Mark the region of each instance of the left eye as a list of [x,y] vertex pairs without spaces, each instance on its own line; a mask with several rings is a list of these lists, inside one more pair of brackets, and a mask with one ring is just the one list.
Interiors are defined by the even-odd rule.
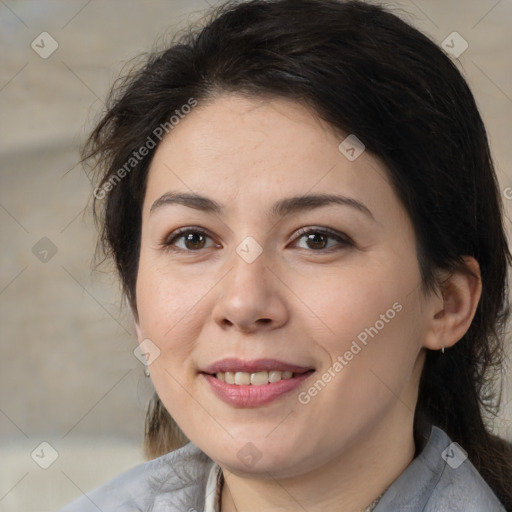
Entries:
[[308,229],[306,228],[299,231],[299,235],[296,240],[306,239],[306,243],[309,249],[314,248],[318,250],[314,252],[332,249],[332,247],[326,247],[328,239],[334,240],[339,243],[333,245],[344,246],[353,245],[350,239],[340,233],[325,229]]

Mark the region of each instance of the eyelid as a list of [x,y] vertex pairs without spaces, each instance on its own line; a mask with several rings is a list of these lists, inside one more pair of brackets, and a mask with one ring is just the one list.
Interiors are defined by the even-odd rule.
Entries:
[[[344,243],[348,245],[355,245],[352,239],[347,235],[345,233],[339,232],[331,228],[318,226],[311,226],[307,227],[301,228],[293,234],[295,240],[301,238],[303,235],[311,233],[318,233],[327,235],[335,239],[340,242]],[[315,252],[321,252],[320,250]]]
[[165,236],[164,241],[164,242],[168,242],[172,240],[181,234],[191,232],[197,232],[211,236],[208,232],[208,231],[201,227],[192,225],[190,226],[186,226],[179,228],[178,228],[167,235]]
[[[168,249],[171,248],[171,242],[176,239],[180,238],[180,234],[181,235],[191,232],[200,234],[205,236],[213,240],[215,239],[207,230],[201,227],[197,226],[184,226],[186,227],[179,228],[175,230],[165,237],[160,245],[161,245]],[[178,248],[177,251],[188,252],[200,252],[198,251],[188,251]]]

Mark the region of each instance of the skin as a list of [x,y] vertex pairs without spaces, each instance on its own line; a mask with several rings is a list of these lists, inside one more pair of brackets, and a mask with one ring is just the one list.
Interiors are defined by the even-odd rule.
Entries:
[[[414,457],[413,416],[426,347],[435,350],[455,344],[469,328],[481,292],[480,280],[463,274],[444,275],[445,285],[429,296],[422,289],[412,224],[389,182],[384,165],[367,151],[351,162],[337,148],[346,135],[341,135],[299,103],[282,99],[250,99],[227,93],[194,108],[158,147],[151,165],[143,209],[140,260],[138,275],[136,328],[139,342],[149,338],[161,352],[148,368],[160,399],[190,440],[222,467],[225,477],[221,511],[333,510],[360,511],[378,496],[401,474]],[[266,405],[253,408],[234,407],[218,399],[199,371],[226,356],[244,359],[273,358],[316,369],[315,374],[295,390]],[[374,324],[397,302],[402,308],[307,405],[299,402],[297,393],[308,390],[349,348],[360,333]],[[370,215],[348,205],[328,205],[281,218],[269,216],[270,205],[282,198],[313,193],[339,194],[357,200],[370,209]],[[151,210],[153,203],[170,190],[204,195],[224,205],[226,211],[219,216],[174,203]],[[316,246],[298,229],[330,228],[353,241],[349,244],[317,235]],[[263,252],[250,264],[235,251],[241,242],[249,236],[256,240]],[[172,232],[191,225],[208,233],[187,244],[184,237],[172,240]],[[253,444],[261,458],[249,467],[236,455],[248,442]],[[478,264],[468,257],[466,262],[478,274]],[[175,252],[164,245],[172,241]]]

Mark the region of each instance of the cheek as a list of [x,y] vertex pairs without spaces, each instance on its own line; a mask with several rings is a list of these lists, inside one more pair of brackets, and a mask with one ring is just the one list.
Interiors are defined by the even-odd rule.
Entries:
[[[393,254],[388,259],[383,254],[378,263],[344,270],[330,280],[323,293],[319,290],[313,292],[312,303],[329,330],[315,340],[330,357],[326,364],[332,367],[341,355],[341,364],[335,367],[345,376],[337,382],[343,381],[343,389],[350,389],[361,397],[365,389],[368,399],[375,389],[369,393],[368,388],[398,389],[406,383],[410,376],[421,346],[422,336],[420,273],[415,257],[397,259]],[[386,383],[379,382],[379,377]]]
[[329,329],[335,340],[342,333],[344,337],[355,338],[360,333],[376,325],[376,329],[380,332],[393,323],[400,323],[405,315],[401,313],[410,301],[411,294],[417,285],[416,277],[420,278],[415,269],[394,268],[381,260],[380,264],[362,266],[358,269],[352,268],[341,269],[337,275],[333,275],[323,281],[323,286],[315,279],[303,283],[304,292],[307,291],[309,302]]
[[163,357],[170,353],[174,354],[172,359],[174,366],[182,361],[181,354],[185,355],[193,348],[194,341],[198,338],[201,327],[197,310],[208,291],[212,286],[206,276],[200,278],[180,277],[180,273],[159,267],[157,262],[141,257],[137,282],[137,304],[141,334],[144,338],[150,338],[159,348]]

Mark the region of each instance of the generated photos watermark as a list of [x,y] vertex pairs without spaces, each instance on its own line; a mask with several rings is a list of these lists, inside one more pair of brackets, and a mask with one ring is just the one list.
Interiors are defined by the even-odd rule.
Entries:
[[306,405],[326,387],[349,363],[358,354],[368,345],[369,339],[373,339],[398,313],[402,311],[403,307],[399,302],[395,302],[392,307],[386,310],[372,326],[366,328],[357,335],[357,340],[353,340],[349,349],[342,355],[338,355],[336,361],[305,391],[298,393],[298,400],[301,404]]
[[161,124],[153,130],[152,134],[148,136],[145,142],[138,150],[134,151],[124,164],[106,181],[101,186],[96,188],[93,193],[96,199],[101,200],[147,156],[151,150],[155,148],[158,144],[157,140],[162,141],[163,137],[171,132],[180,122],[184,117],[190,113],[193,107],[197,106],[198,102],[193,98],[189,98],[189,100],[178,109],[175,110],[173,115],[166,122]]

